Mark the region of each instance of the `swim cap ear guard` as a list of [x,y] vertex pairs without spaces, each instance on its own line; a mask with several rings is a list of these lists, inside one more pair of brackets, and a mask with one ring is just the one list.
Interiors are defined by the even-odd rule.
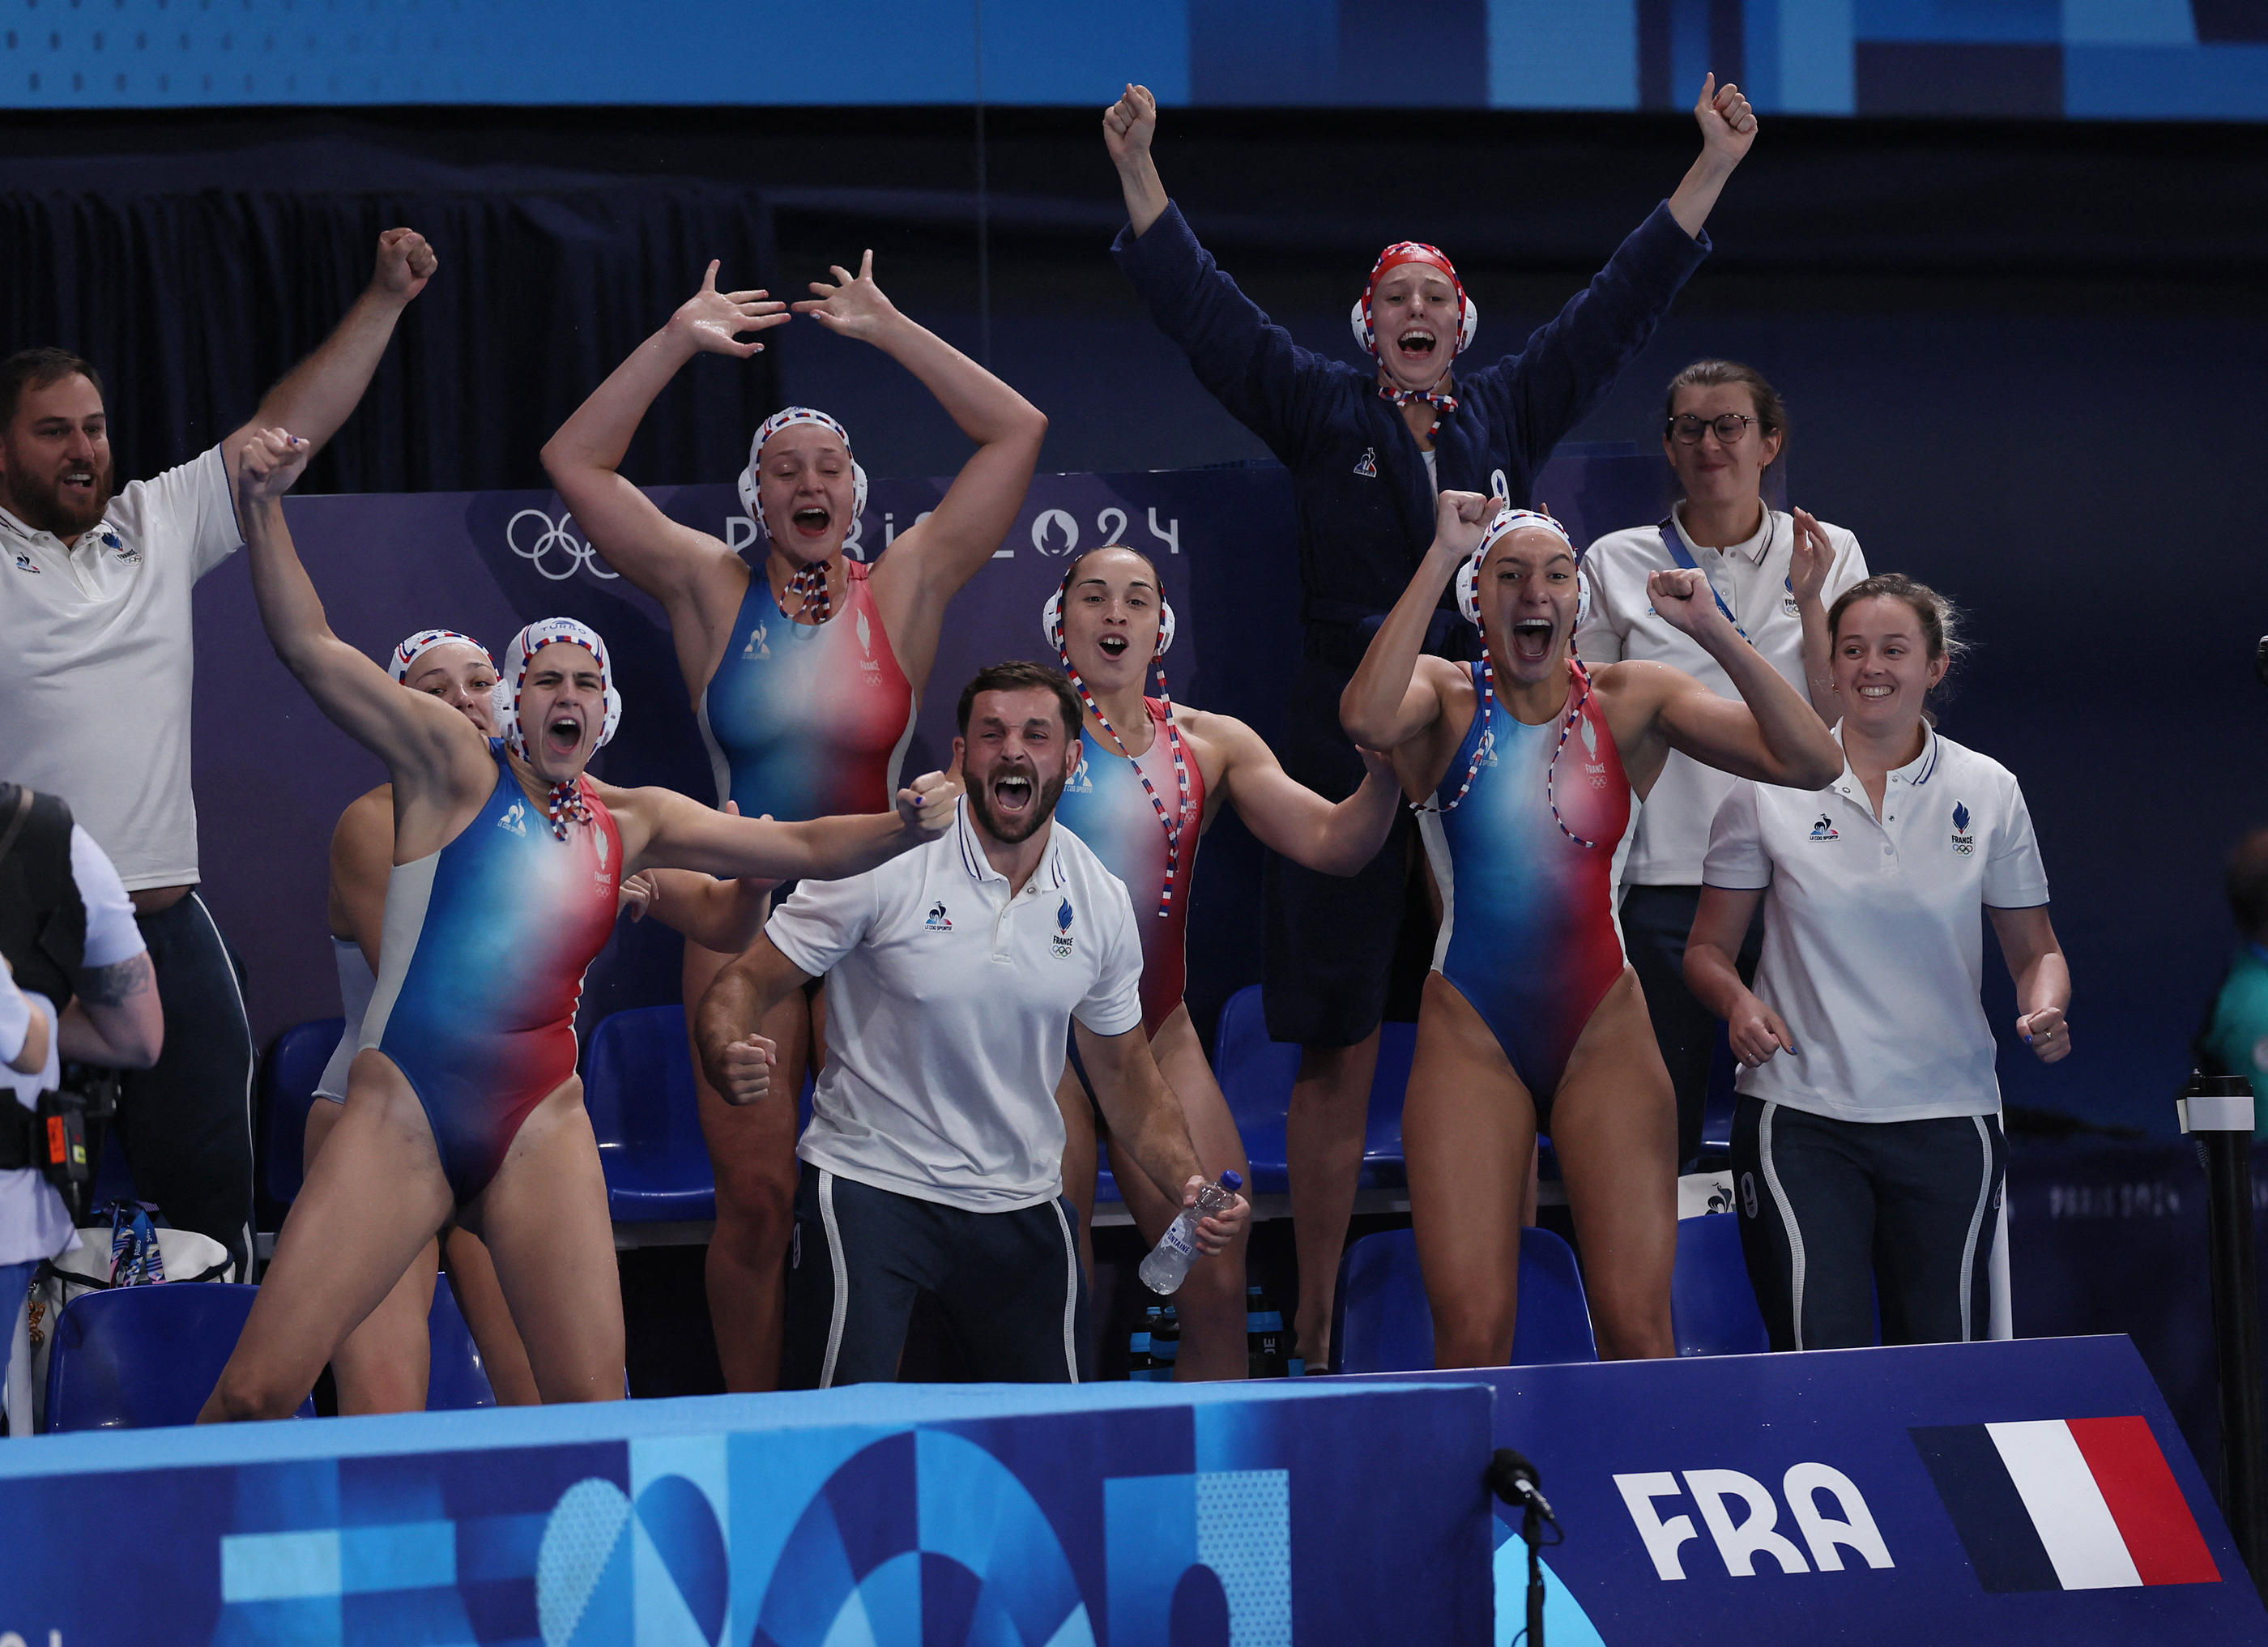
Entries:
[[[814,409],[795,405],[773,415],[762,425],[752,440],[748,462],[737,478],[737,489],[742,505],[755,525],[759,536],[769,536],[769,529],[759,507],[757,477],[762,447],[773,435],[798,424],[814,424],[830,431],[843,441],[847,454],[852,450],[846,430],[836,418]],[[865,513],[869,495],[868,476],[853,455],[851,460],[854,485],[853,518],[855,522]]]
[[1464,290],[1452,263],[1437,247],[1417,242],[1399,242],[1382,251],[1351,312],[1351,326],[1356,341],[1364,352],[1375,356],[1377,351],[1372,317],[1373,297],[1376,284],[1392,269],[1410,262],[1422,262],[1440,268],[1449,278],[1458,296],[1460,307],[1459,335],[1452,356],[1453,359],[1466,351],[1474,340],[1477,327],[1477,306]]
[[[1526,527],[1540,527],[1565,541],[1578,562],[1579,578],[1584,552],[1576,549],[1563,525],[1552,516],[1538,511],[1505,507],[1492,520],[1475,550],[1459,567],[1454,583],[1459,612],[1477,628],[1484,629],[1477,602],[1477,575],[1491,550],[1511,531]],[[1587,581],[1579,581],[1578,628],[1587,619],[1590,609],[1590,592]]]
[[623,703],[613,677],[610,661],[603,640],[589,627],[570,617],[554,617],[524,627],[508,646],[497,689],[497,726],[509,748],[525,758],[527,752],[518,710],[526,672],[534,656],[546,646],[563,642],[585,647],[599,662],[604,682],[605,718],[594,750],[604,747],[618,730]]
[[[1049,598],[1043,609],[1042,619],[1043,631],[1049,644],[1059,655],[1065,654],[1063,617],[1064,605],[1079,560],[1075,559],[1058,587]],[[1166,600],[1161,590],[1160,599],[1160,626],[1152,660],[1161,660],[1170,649],[1175,633],[1175,619],[1170,602]]]

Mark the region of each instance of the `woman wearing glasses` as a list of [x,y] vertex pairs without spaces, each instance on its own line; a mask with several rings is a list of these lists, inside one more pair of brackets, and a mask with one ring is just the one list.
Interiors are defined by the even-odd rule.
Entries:
[[[1590,607],[1576,639],[1579,654],[1590,667],[1625,660],[1654,660],[1683,670],[1728,699],[1737,694],[1726,673],[1696,642],[1654,611],[1646,583],[1654,571],[1697,568],[1706,575],[1723,613],[1782,676],[1807,695],[1830,726],[1838,713],[1828,670],[1827,604],[1868,573],[1854,535],[1801,512],[1773,511],[1762,498],[1763,479],[1785,450],[1788,419],[1780,396],[1756,369],[1729,360],[1703,359],[1679,372],[1668,387],[1662,445],[1684,494],[1663,521],[1600,537],[1586,554],[1583,571]],[[1734,779],[1673,751],[1640,813],[1622,875],[1621,928],[1677,1099],[1679,1162],[1688,1171],[1698,1153],[1716,1021],[1683,981],[1683,947],[1698,903],[1711,822]],[[1750,930],[1736,957],[1742,980],[1753,979],[1761,932]]]

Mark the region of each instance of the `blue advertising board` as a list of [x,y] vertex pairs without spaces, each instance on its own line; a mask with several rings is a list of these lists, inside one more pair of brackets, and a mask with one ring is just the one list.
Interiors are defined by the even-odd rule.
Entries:
[[[1761,1641],[1942,1642],[1959,1631],[1997,1643],[2268,1641],[2268,1619],[2216,1507],[2139,1356],[2124,1338],[2098,1337],[1399,1375],[1348,1382],[1479,1377],[1497,1392],[1497,1442],[1529,1455],[1565,1533],[1545,1554],[1553,1599],[1545,1629],[1550,1647],[1670,1642],[1747,1647]],[[1521,1615],[1526,1555],[1508,1521],[1498,1521],[1497,1642],[1505,1643]]]
[[1432,1647],[1480,1647],[1490,1639],[1489,1524],[1482,1483],[1492,1396],[1471,1384],[1398,1388],[1273,1387],[1188,1392],[1136,1384],[1061,1389],[872,1385],[833,1392],[29,1438],[0,1449],[0,1633],[57,1647],[99,1643],[490,1643],[550,1647],[1090,1647],[1425,1642]]

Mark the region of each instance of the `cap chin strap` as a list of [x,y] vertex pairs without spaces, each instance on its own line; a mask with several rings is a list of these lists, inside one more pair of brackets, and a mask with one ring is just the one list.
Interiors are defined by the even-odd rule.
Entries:
[[568,838],[570,824],[593,825],[595,818],[578,776],[577,779],[552,783],[547,798],[546,815],[556,838],[563,842]]
[[831,617],[833,609],[829,580],[830,558],[799,567],[787,580],[786,589],[799,598],[799,605],[797,612],[789,616],[798,618],[807,614],[814,624],[824,624]]
[[1440,384],[1447,380],[1450,373],[1446,369],[1432,389],[1406,389],[1396,387],[1389,381],[1380,381],[1377,391],[1381,398],[1389,401],[1398,410],[1415,402],[1424,402],[1434,407],[1438,412],[1454,411],[1459,403],[1454,395],[1440,390]]

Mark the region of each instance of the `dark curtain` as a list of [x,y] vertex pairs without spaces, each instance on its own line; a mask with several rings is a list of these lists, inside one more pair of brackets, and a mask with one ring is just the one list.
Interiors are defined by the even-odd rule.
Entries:
[[[87,357],[105,376],[121,482],[188,457],[250,416],[264,390],[321,342],[370,278],[379,233],[405,224],[425,233],[442,258],[442,271],[411,307],[362,407],[316,462],[308,490],[363,491],[519,487],[544,484],[537,454],[563,417],[695,288],[710,257],[724,259],[725,278],[759,285],[770,262],[763,205],[753,189],[720,181],[550,172],[525,167],[453,168],[347,143],[318,141],[214,154],[12,166],[0,210],[10,278],[0,288],[0,351],[50,343]],[[631,448],[630,471],[654,484],[736,473],[749,429],[777,403],[769,358],[747,363],[703,356],[659,399]]]

